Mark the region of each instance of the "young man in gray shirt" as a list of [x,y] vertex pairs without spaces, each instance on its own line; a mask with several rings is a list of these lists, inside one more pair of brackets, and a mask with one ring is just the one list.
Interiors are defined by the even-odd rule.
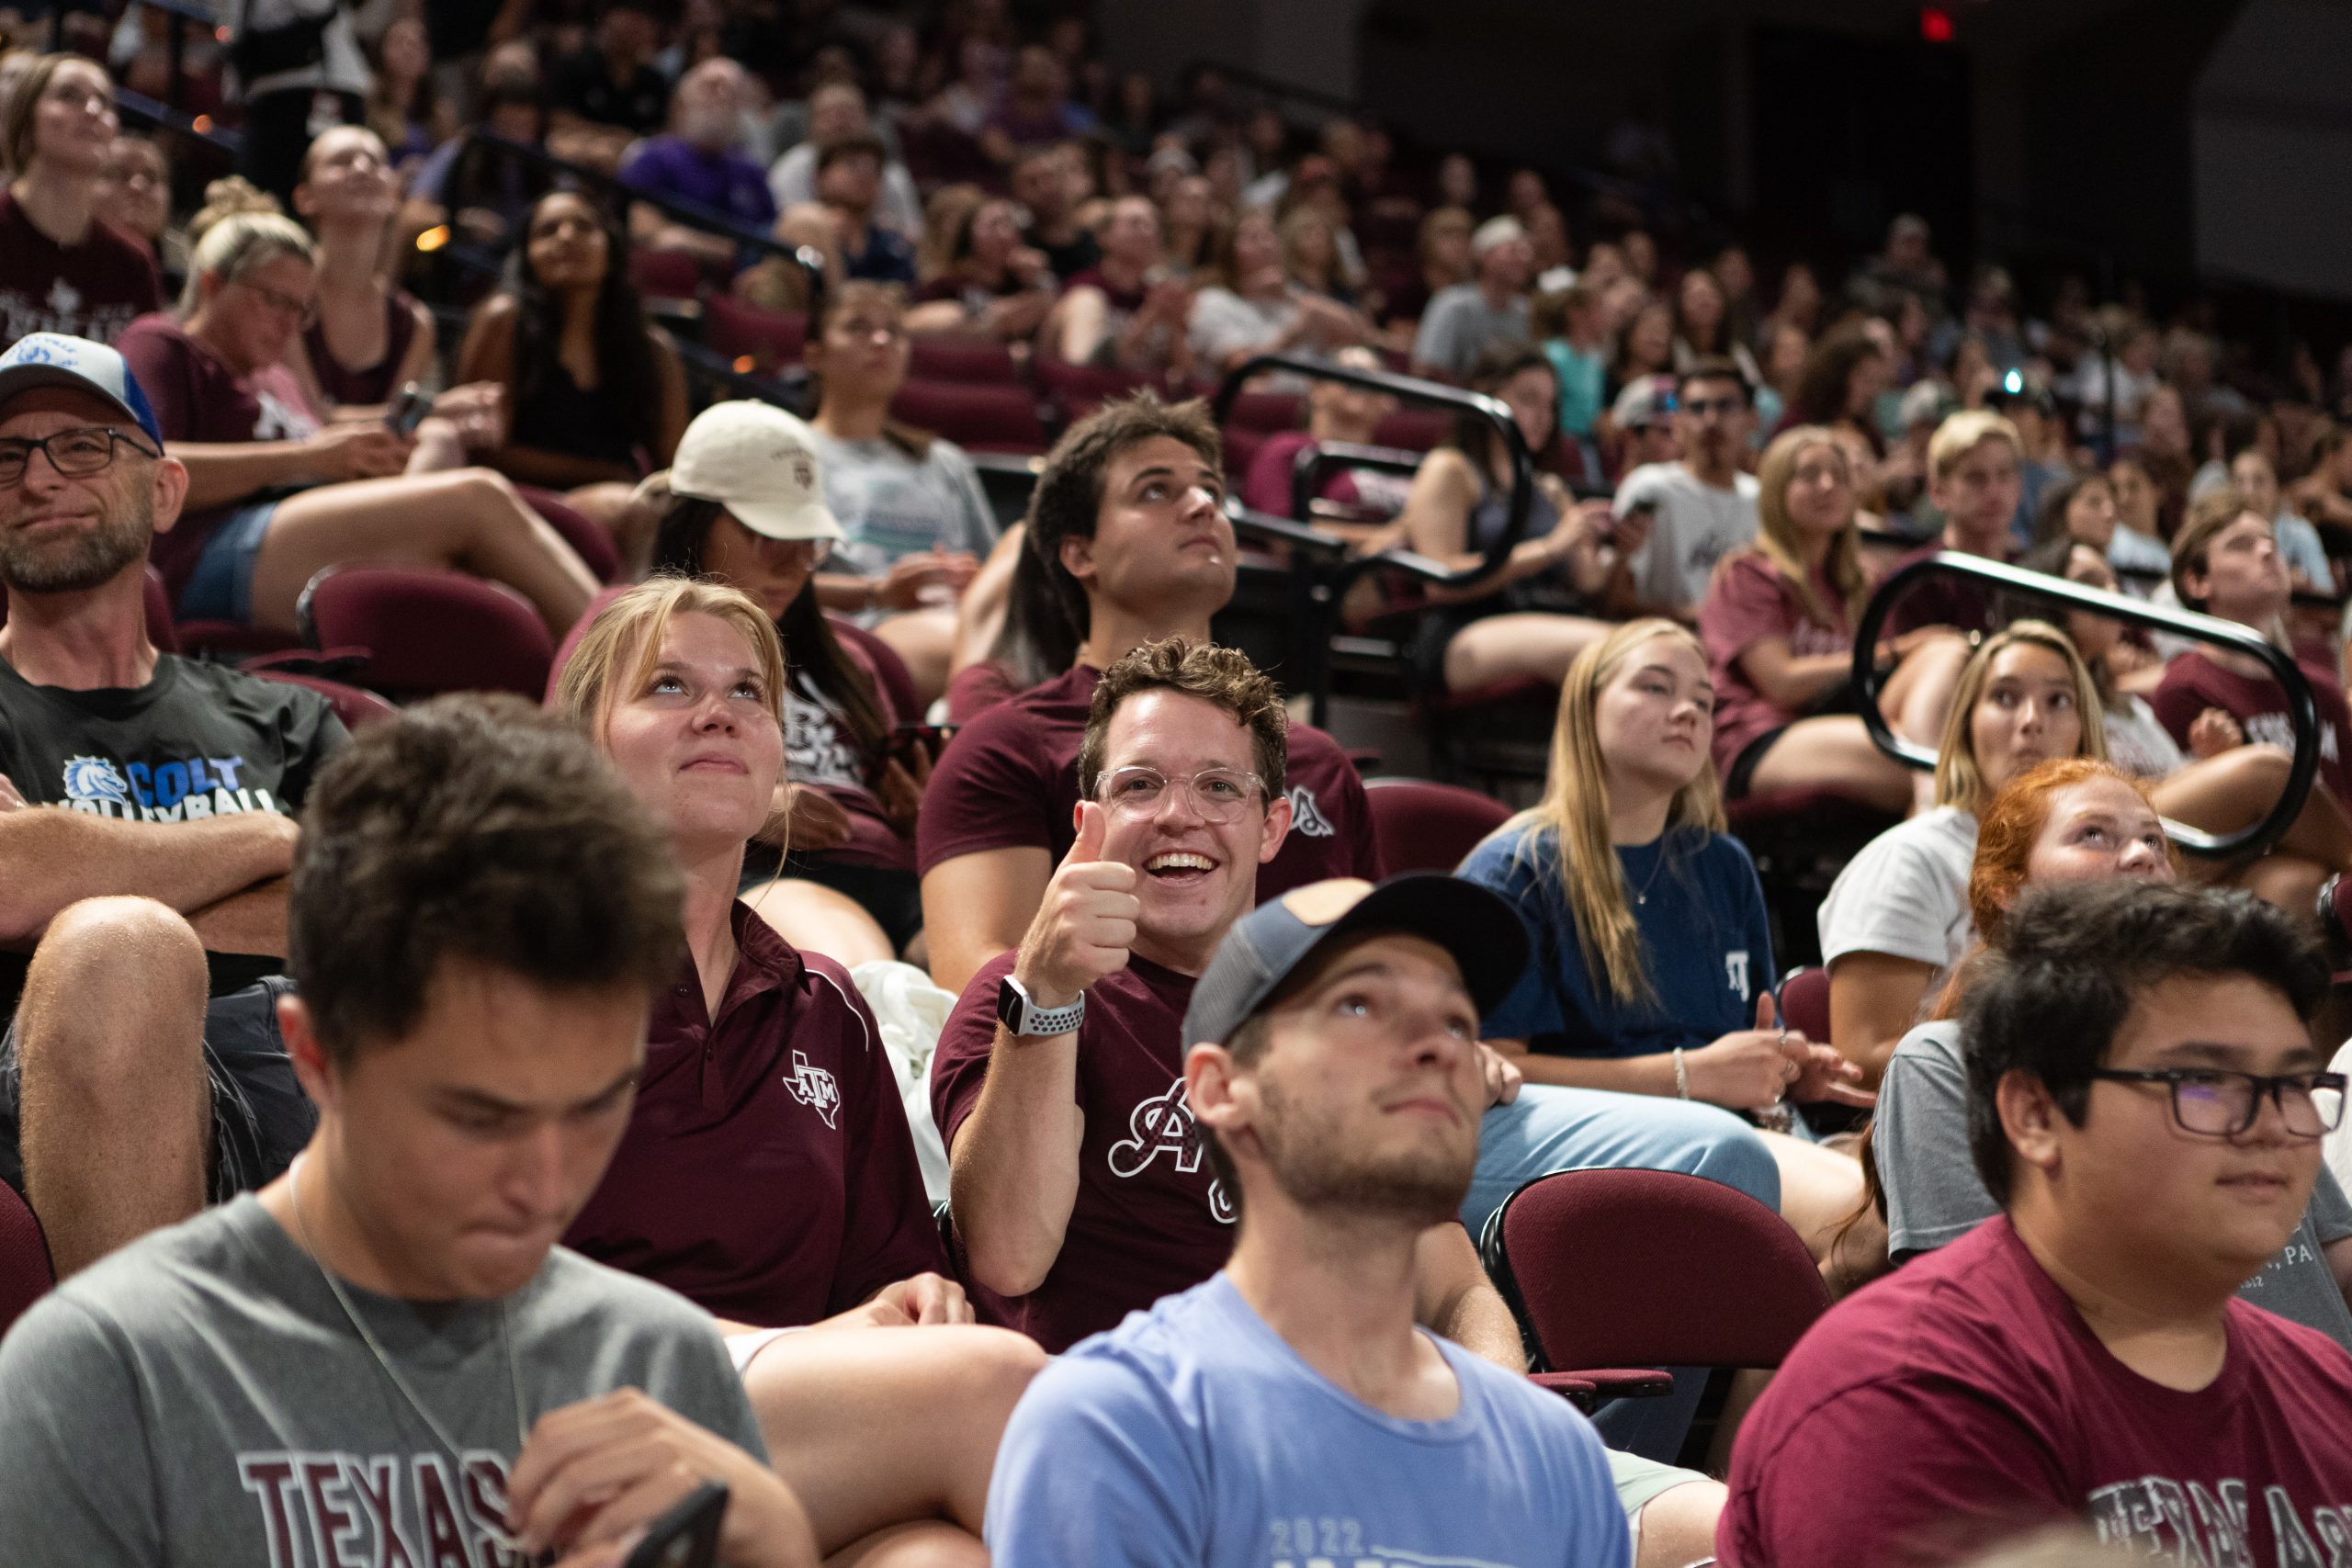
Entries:
[[1622,480],[1613,506],[1618,516],[1646,506],[1655,513],[1645,543],[1630,563],[1641,611],[1693,623],[1718,560],[1754,540],[1758,526],[1758,480],[1739,468],[1752,422],[1747,386],[1732,361],[1710,358],[1698,361],[1678,378],[1673,423],[1679,457],[1676,462],[1643,465]]
[[316,1134],[287,1173],[262,1190],[115,1252],[41,1300],[0,1345],[0,1506],[14,1562],[77,1565],[179,1563],[313,1568],[331,1563],[617,1560],[626,1540],[708,1481],[728,1486],[720,1557],[739,1568],[814,1564],[815,1547],[802,1506],[765,1464],[758,1427],[711,1320],[670,1292],[593,1264],[554,1245],[597,1183],[628,1119],[653,993],[676,978],[682,886],[665,840],[580,736],[516,699],[458,699],[427,705],[363,732],[322,773],[311,796],[289,898],[290,958],[300,993],[277,1003],[295,1072],[320,1111]]
[[1506,216],[1490,220],[1477,230],[1471,240],[1476,275],[1472,281],[1439,290],[1423,314],[1410,355],[1414,374],[1454,380],[1465,378],[1488,347],[1498,343],[1531,343],[1530,305],[1524,294],[1533,269],[1533,251],[1519,220]]

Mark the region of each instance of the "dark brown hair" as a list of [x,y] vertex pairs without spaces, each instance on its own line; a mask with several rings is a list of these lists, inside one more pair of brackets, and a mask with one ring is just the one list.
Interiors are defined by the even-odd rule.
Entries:
[[1148,691],[1169,689],[1215,704],[1250,732],[1254,761],[1269,803],[1285,791],[1288,716],[1278,686],[1237,649],[1178,637],[1139,646],[1111,664],[1095,686],[1077,767],[1080,795],[1091,798],[1102,773],[1108,725],[1121,703]]
[[1131,447],[1156,437],[1172,437],[1193,448],[1214,473],[1223,469],[1221,435],[1200,399],[1170,405],[1148,390],[1125,399],[1114,400],[1070,426],[1049,452],[1038,478],[1026,515],[1025,544],[1037,557],[1073,626],[1083,635],[1091,618],[1083,588],[1062,563],[1060,545],[1067,537],[1093,538],[1110,464]]
[[424,1010],[434,976],[450,957],[509,973],[549,992],[587,992],[633,987],[649,997],[673,982],[682,952],[683,881],[664,835],[585,738],[566,719],[509,694],[440,697],[362,731],[324,768],[310,795],[291,879],[288,957],[323,1048],[339,1066],[409,1032]]

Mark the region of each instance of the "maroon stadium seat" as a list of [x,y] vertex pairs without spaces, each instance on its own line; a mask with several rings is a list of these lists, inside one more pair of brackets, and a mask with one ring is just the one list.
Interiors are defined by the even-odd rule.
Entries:
[[939,434],[972,451],[1028,456],[1043,455],[1048,446],[1033,394],[1020,386],[908,380],[889,403],[892,416],[905,423]]
[[705,296],[703,302],[702,339],[707,347],[734,362],[737,369],[749,373],[768,374],[800,362],[807,332],[808,320],[804,312],[775,312],[740,302],[715,289]]
[[356,563],[325,569],[305,588],[300,613],[313,647],[366,649],[367,660],[354,681],[397,701],[445,692],[483,690],[514,692],[536,701],[543,696],[554,644],[541,617],[526,600],[509,587],[458,573]]
[[1290,392],[1244,391],[1237,396],[1226,421],[1227,430],[1243,429],[1266,435],[1301,427],[1305,422],[1306,400],[1302,394]]
[[1170,389],[1164,377],[1153,373],[1102,367],[1073,365],[1040,355],[1034,364],[1035,375],[1066,421],[1074,422],[1096,411],[1103,402],[1146,389],[1155,389],[1164,397],[1190,396],[1190,389]]
[[544,689],[543,705],[551,711],[556,708],[557,689],[562,673],[590,625],[604,609],[628,591],[625,586],[611,586],[603,590],[594,598],[586,610],[561,640],[550,662]]
[[1488,1269],[1531,1333],[1546,1366],[1608,1386],[1609,1379],[1585,1369],[1673,1366],[1774,1369],[1829,1303],[1826,1288],[1804,1243],[1776,1213],[1730,1186],[1677,1171],[1591,1168],[1541,1176],[1512,1194],[1489,1224],[1485,1243]]
[[1391,875],[1410,871],[1453,872],[1477,843],[1509,818],[1510,809],[1492,797],[1455,785],[1415,779],[1373,779],[1365,786],[1383,871]]
[[518,485],[517,491],[527,505],[550,524],[563,537],[600,582],[610,584],[619,581],[622,570],[617,549],[608,531],[570,504],[561,494],[537,487]]
[[1781,1023],[1818,1043],[1829,1043],[1832,1038],[1827,970],[1820,967],[1802,967],[1792,971],[1782,979],[1777,994],[1777,1009]]
[[695,299],[700,291],[702,281],[701,264],[690,254],[681,251],[638,247],[630,254],[630,276],[640,293],[650,299],[674,300]]
[[53,1269],[39,1220],[15,1189],[0,1181],[0,1334],[5,1334],[8,1327],[55,1283]]
[[910,340],[910,378],[917,380],[1017,387],[1022,381],[1020,368],[1008,347],[995,339],[963,333],[926,334],[914,335]]
[[327,678],[279,668],[258,666],[247,671],[261,679],[308,688],[327,699],[347,729],[355,730],[382,718],[393,716],[399,710],[378,694]]
[[1374,445],[1422,452],[1430,451],[1444,441],[1453,430],[1453,415],[1425,408],[1403,407],[1393,412],[1384,418],[1374,434]]

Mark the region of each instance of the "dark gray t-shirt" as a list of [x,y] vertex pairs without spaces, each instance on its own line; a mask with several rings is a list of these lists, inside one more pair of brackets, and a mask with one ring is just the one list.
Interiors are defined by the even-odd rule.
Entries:
[[[1885,1196],[1893,1257],[1931,1250],[1954,1241],[1998,1211],[1974,1169],[1966,1130],[1966,1077],[1958,1022],[1944,1021],[1918,1025],[1905,1034],[1890,1061],[1878,1092],[1873,1152]],[[2352,1315],[2322,1248],[2352,1234],[2352,1207],[2333,1173],[2323,1167],[2303,1219],[2284,1250],[2237,1292],[2244,1300],[2352,1347]]]
[[218,1565],[221,1568],[322,1568],[326,1563],[508,1563],[498,1522],[520,1429],[556,1408],[629,1385],[764,1459],[759,1430],[713,1321],[676,1294],[556,1248],[532,1283],[506,1300],[506,1322],[525,1409],[516,1412],[497,1303],[420,1305],[345,1287],[419,1400],[466,1452],[462,1474],[356,1335],[312,1261],[249,1195],[135,1243],[70,1280],[38,1303],[0,1343],[0,1512],[8,1562],[30,1565]]

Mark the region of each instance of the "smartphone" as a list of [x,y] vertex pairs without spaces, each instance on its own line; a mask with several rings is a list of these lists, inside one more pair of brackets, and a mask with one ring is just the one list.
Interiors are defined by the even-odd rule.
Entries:
[[435,399],[413,380],[401,387],[388,408],[385,417],[386,425],[396,434],[404,438],[412,436],[431,410]]
[[721,1524],[729,1495],[729,1488],[721,1482],[706,1483],[649,1527],[646,1535],[627,1559],[624,1568],[715,1568]]
[[1646,522],[1654,519],[1657,505],[1654,499],[1643,499],[1627,507],[1623,513],[1612,514],[1600,535],[1604,542],[1614,544],[1623,524],[1637,517]]
[[901,724],[895,727],[888,746],[888,755],[910,767],[915,746],[920,743],[934,761],[959,727],[924,724]]

